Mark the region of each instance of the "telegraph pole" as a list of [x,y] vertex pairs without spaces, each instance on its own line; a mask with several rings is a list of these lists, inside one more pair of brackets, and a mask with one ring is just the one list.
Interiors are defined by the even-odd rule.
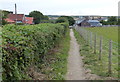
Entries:
[[15,2],[15,15],[16,17],[15,22],[16,20],[15,24],[17,25],[17,7]]

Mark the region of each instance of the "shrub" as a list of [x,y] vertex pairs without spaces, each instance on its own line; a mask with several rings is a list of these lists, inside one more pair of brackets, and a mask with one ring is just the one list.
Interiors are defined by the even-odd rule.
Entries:
[[20,26],[12,25],[6,25],[3,27],[2,34],[3,43],[2,44],[2,55],[3,53],[2,60],[3,72],[2,74],[3,80],[19,80],[28,79],[27,76],[27,74],[25,72],[26,68],[30,66],[31,65],[38,65],[36,64],[41,63],[44,56],[44,54],[48,53],[48,50],[53,47],[54,47],[55,44],[62,38],[66,31],[65,30],[67,26],[67,24],[52,24],[46,23],[48,24],[43,23],[45,24],[33,25]]

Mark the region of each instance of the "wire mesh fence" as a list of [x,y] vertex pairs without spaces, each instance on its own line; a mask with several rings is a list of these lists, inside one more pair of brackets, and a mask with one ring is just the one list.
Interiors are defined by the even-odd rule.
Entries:
[[91,52],[92,52],[96,55],[98,56],[98,60],[96,61],[102,61],[102,64],[106,66],[104,67],[108,67],[106,68],[105,68],[100,72],[104,72],[105,69],[111,77],[112,74],[114,76],[115,74],[118,78],[118,69],[119,71],[118,64],[118,55],[119,57],[118,51],[120,51],[120,49],[117,47],[120,47],[120,45],[118,43],[106,38],[103,36],[98,35],[95,33],[85,29],[86,28],[79,27],[75,27],[76,31],[80,32],[79,33],[84,39],[89,46],[91,50]]

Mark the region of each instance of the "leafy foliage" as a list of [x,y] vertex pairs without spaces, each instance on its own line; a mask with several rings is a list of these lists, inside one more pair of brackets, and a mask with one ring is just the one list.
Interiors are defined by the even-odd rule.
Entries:
[[119,17],[117,24],[118,25],[120,25],[120,19]]
[[68,22],[68,20],[67,19],[63,17],[59,17],[56,21],[56,23],[61,23]]
[[[60,42],[57,44],[56,45],[54,49],[53,48],[52,53],[48,53],[51,55],[47,55],[46,54],[45,59],[41,67],[42,67],[43,71],[46,75],[47,76],[45,80],[65,80],[65,77],[64,77],[67,71],[67,63],[68,53],[70,45],[70,39],[69,30],[67,30],[67,31],[64,38],[62,38]],[[67,29],[69,29],[68,27]]]
[[41,63],[45,55],[44,54],[48,53],[48,50],[53,47],[54,47],[55,43],[59,41],[65,33],[64,33],[66,28],[64,28],[63,24],[52,24],[46,23],[48,24],[32,25],[20,26],[10,25],[6,25],[3,27],[2,34],[3,43],[2,44],[2,50],[3,56],[2,60],[3,72],[3,80],[19,80],[28,79],[28,77],[26,73],[25,72],[26,68],[33,64],[36,65]]
[[73,17],[69,16],[60,16],[65,18],[69,21],[69,25],[73,25],[75,23],[75,19],[74,21]]
[[99,22],[103,24],[101,25],[108,25],[108,22],[103,20],[102,20]]
[[0,10],[0,15],[1,19],[0,17],[0,23],[2,23],[2,25],[8,24],[6,23],[8,22],[3,19],[7,18],[7,16],[9,13],[13,13],[14,12],[4,10]]
[[108,21],[102,21],[104,20],[100,21],[103,25],[117,25],[118,24],[117,17],[113,16],[109,17],[108,16]]
[[49,17],[48,16],[44,16],[44,20],[49,20]]
[[43,15],[41,12],[37,11],[33,11],[29,13],[30,18],[31,17],[34,17],[34,20],[33,20],[35,24],[39,24],[41,20],[48,20],[49,18],[48,17]]
[[117,17],[113,16],[112,16],[108,18],[108,23],[111,25],[116,25],[117,23]]

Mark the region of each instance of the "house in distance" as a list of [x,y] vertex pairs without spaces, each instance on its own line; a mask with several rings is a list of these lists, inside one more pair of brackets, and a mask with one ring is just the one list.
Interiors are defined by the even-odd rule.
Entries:
[[81,19],[78,19],[76,22],[76,23],[78,26],[85,27],[101,27],[103,25],[97,20],[93,19],[89,19],[89,17],[85,17]]
[[25,17],[25,15],[23,14],[10,14],[12,13],[8,14],[7,18],[4,20],[6,21],[10,24],[15,24],[16,23],[21,24],[19,23],[26,24],[34,24],[33,21],[33,17]]

